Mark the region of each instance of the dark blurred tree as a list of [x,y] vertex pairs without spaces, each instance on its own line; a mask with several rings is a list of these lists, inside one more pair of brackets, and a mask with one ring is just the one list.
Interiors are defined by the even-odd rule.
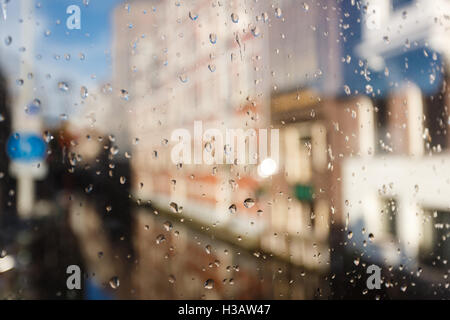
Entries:
[[0,69],[0,224],[2,227],[4,237],[8,235],[4,227],[10,223],[6,222],[16,218],[15,209],[15,200],[13,192],[10,195],[10,190],[15,190],[15,180],[9,174],[8,167],[9,169],[9,157],[7,156],[6,149],[7,140],[11,133],[11,120],[10,99],[9,97],[7,83],[2,71]]

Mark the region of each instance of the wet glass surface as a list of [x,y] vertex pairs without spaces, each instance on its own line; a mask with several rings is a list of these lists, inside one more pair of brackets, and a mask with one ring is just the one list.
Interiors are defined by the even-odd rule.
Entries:
[[218,1],[205,0],[59,1],[0,1],[0,299],[449,299],[450,245],[449,61],[450,1],[392,0]]

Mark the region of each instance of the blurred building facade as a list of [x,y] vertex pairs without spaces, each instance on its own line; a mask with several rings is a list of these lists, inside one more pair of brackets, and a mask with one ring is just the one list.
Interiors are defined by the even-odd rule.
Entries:
[[[182,2],[132,1],[115,11],[114,83],[127,115],[132,140],[133,196],[141,202],[148,201],[157,211],[172,211],[173,219],[189,221],[224,234],[229,241],[248,249],[261,251],[322,275],[341,273],[343,280],[337,287],[350,284],[361,259],[388,267],[409,265],[408,272],[415,271],[422,262],[441,266],[442,274],[424,281],[449,288],[444,276],[448,257],[449,204],[446,196],[449,183],[446,170],[449,121],[447,71],[432,63],[433,71],[445,76],[431,78],[442,85],[433,92],[413,80],[390,78],[391,69],[381,61],[397,56],[408,62],[408,53],[403,47],[414,46],[432,61],[445,60],[446,53],[439,40],[430,40],[434,45],[428,46],[429,35],[444,34],[447,27],[434,25],[418,39],[405,41],[411,34],[388,38],[393,50],[386,50],[378,41],[382,32],[369,32],[373,8],[365,2],[310,1],[302,3],[285,0],[276,5],[245,0],[233,5],[212,1]],[[280,134],[278,173],[268,178],[258,175],[256,165],[196,165],[171,162],[172,132],[179,128],[187,129],[193,134],[194,121],[202,121],[203,130],[210,128],[277,128]],[[376,8],[393,10],[402,17],[424,3],[411,1],[403,3],[385,1]],[[135,240],[138,255],[144,259],[148,234],[139,228]],[[362,31],[355,47],[361,57],[346,54],[350,39],[349,29]],[[345,68],[355,64],[360,83],[347,83]],[[370,70],[379,68],[389,86],[377,91],[375,75]],[[351,10],[358,10],[361,16],[350,24],[345,21]],[[257,203],[249,209],[243,204],[248,197]],[[345,286],[335,289],[344,297]],[[387,288],[391,283],[387,274],[384,279]],[[211,142],[203,140],[202,150]],[[441,1],[444,13],[448,2]],[[142,213],[138,221],[147,219]]]
[[[360,234],[355,240],[358,253],[364,252],[367,260],[407,274],[415,274],[416,278],[408,284],[406,280],[399,286],[406,290],[426,290],[413,288],[415,283],[425,283],[425,287],[433,287],[427,293],[448,297],[448,260],[450,256],[449,238],[450,232],[450,202],[447,196],[450,181],[448,168],[449,116],[448,109],[450,96],[448,84],[448,66],[449,56],[447,40],[449,23],[445,17],[450,11],[450,1],[436,1],[431,7],[427,1],[365,1],[362,19],[362,38],[357,50],[374,70],[380,70],[391,83],[382,95],[370,92],[374,111],[373,141],[376,145],[370,157],[346,159],[343,170],[344,214],[349,217],[349,227]],[[397,81],[396,76],[389,76],[400,66],[391,64],[393,60],[402,61],[405,70],[412,69],[416,74]],[[395,285],[388,275],[384,284],[387,288]],[[425,60],[421,63],[417,62],[417,53]],[[417,63],[409,67],[409,59]]]

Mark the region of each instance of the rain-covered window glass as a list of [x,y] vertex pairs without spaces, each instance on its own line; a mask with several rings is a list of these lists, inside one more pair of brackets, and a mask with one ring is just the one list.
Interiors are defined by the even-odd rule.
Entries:
[[108,0],[0,0],[0,299],[450,299],[449,277],[450,231],[450,110],[450,0],[399,0]]

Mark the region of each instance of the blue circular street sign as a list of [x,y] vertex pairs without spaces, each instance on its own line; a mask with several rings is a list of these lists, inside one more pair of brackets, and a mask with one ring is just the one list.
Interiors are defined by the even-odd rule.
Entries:
[[37,161],[44,159],[46,151],[46,144],[42,137],[33,133],[14,133],[8,138],[7,145],[7,153],[11,160],[16,161],[28,162]]

